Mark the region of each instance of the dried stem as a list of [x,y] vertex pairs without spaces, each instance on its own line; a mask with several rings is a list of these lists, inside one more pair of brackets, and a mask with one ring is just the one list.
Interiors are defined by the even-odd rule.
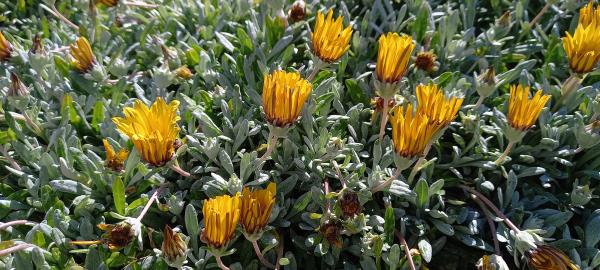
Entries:
[[400,231],[396,229],[395,232],[396,237],[398,238],[400,243],[403,247],[405,254],[406,252],[406,256],[410,269],[412,270],[416,270],[416,268],[413,261],[412,256],[410,253],[410,249],[404,237]]
[[529,24],[530,28],[534,28],[532,27],[535,26],[535,25],[548,10],[551,6],[552,5],[551,2],[553,1],[547,1],[545,5]]
[[269,268],[275,269],[275,266],[269,262],[267,260],[262,253],[256,239],[255,239],[251,241],[256,255],[261,263],[265,266]]
[[388,108],[389,99],[385,99],[384,97],[383,104],[384,104],[382,112],[380,125],[379,134],[379,141],[382,142],[385,133],[385,129],[387,122],[389,107]]
[[69,20],[59,12],[55,6],[56,5],[51,5],[48,9],[48,7],[44,5],[40,5],[40,6],[51,14],[59,19],[65,23],[70,27],[76,32],[79,32],[79,27],[75,24]]
[[505,150],[498,159],[494,162],[496,166],[500,165],[509,154],[511,150],[514,146],[515,143],[510,141]]
[[477,196],[472,195],[472,199],[477,203],[482,210],[486,218],[491,233],[496,255],[501,256],[500,248],[498,238],[497,240],[497,235],[495,223],[492,215],[485,205]]
[[26,220],[14,220],[16,221],[12,221],[4,223],[0,223],[0,230],[5,230],[10,227],[12,226],[21,225],[35,225],[36,223]]
[[396,169],[396,170],[392,176],[382,183],[378,185],[371,189],[372,194],[373,193],[384,190],[386,188],[390,186],[393,180],[399,177],[402,171],[401,169]]
[[220,256],[215,256],[216,261],[221,270],[230,270],[230,268],[224,265],[222,261]]
[[335,160],[332,160],[333,167],[335,168],[336,172],[336,174],[342,185],[342,188],[346,188],[347,187],[347,183],[345,179],[344,179],[340,170],[339,166]]
[[0,251],[0,257],[3,256],[22,250],[29,248],[36,247],[38,246],[31,244],[27,243],[23,243],[1,250]]
[[488,206],[499,218],[503,219],[503,221],[509,228],[517,233],[521,230],[511,222],[504,214],[488,199],[483,195],[477,191],[467,186],[463,185],[459,185],[459,187],[475,196]]
[[278,137],[275,135],[271,134],[270,139],[268,143],[267,149],[266,151],[260,159],[260,163],[264,162],[272,153],[277,143]]

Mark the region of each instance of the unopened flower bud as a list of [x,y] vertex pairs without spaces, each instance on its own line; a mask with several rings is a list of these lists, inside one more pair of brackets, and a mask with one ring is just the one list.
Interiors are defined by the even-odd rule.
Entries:
[[186,80],[191,79],[193,75],[191,71],[188,67],[184,65],[176,69],[175,72],[178,77],[183,79]]
[[491,65],[486,71],[486,72],[482,74],[478,77],[477,83],[477,87],[476,89],[479,95],[485,98],[489,96],[495,91],[496,87],[497,81],[494,68]]
[[34,39],[33,40],[32,47],[31,47],[29,52],[32,54],[45,54],[46,52],[43,45],[42,41],[39,35],[35,35]]
[[20,79],[15,72],[11,72],[11,76],[10,77],[11,81],[8,93],[7,92],[8,96],[15,97],[24,97],[28,95],[29,94],[29,90],[28,89]]
[[187,258],[187,254],[188,246],[179,233],[171,228],[170,226],[166,225],[163,232],[162,254],[166,263],[170,266],[179,269],[183,266]]
[[503,28],[507,28],[511,26],[512,19],[511,12],[509,11],[507,11],[496,20],[496,26],[499,27]]
[[574,133],[575,133],[575,137],[579,145],[584,149],[588,149],[596,145],[600,142],[600,120],[597,120],[585,126],[582,122],[579,123],[577,128]]

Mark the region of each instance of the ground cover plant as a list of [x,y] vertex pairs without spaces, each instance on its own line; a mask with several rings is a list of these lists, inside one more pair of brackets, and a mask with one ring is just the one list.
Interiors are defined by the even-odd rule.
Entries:
[[0,2],[0,177],[0,269],[525,269],[598,269],[600,265],[600,204],[598,188],[600,177],[600,71],[600,6],[592,1],[491,0],[487,1],[363,0],[328,1],[240,0],[13,0]]

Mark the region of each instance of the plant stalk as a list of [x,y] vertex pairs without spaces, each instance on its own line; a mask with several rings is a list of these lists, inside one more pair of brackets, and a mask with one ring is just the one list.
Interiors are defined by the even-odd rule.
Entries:
[[387,124],[389,109],[388,107],[389,99],[384,98],[383,103],[384,104],[383,106],[381,118],[379,133],[379,141],[382,142],[385,132],[385,128]]
[[265,266],[269,268],[275,269],[275,266],[269,262],[267,260],[262,253],[259,246],[258,247],[258,243],[256,239],[255,239],[251,241],[256,255],[261,263]]
[[396,170],[392,176],[382,183],[378,185],[371,189],[371,192],[374,193],[379,191],[383,191],[386,188],[390,186],[393,180],[399,177],[402,171],[401,169],[396,169]]
[[222,261],[220,256],[215,256],[216,261],[221,270],[230,270],[230,268],[224,265],[224,263]]
[[496,166],[499,166],[509,154],[512,148],[514,147],[515,143],[510,141],[505,150],[498,159],[494,162]]
[[406,254],[407,259],[409,266],[411,270],[416,270],[412,256],[410,253],[410,249],[403,235],[400,231],[396,229],[395,232],[396,237],[398,238],[400,243],[403,247],[404,251]]
[[520,229],[510,221],[506,215],[501,211],[486,197],[477,191],[467,186],[463,185],[459,185],[459,187],[475,196],[488,206],[499,218],[503,219],[503,222],[512,230],[516,233],[520,232]]

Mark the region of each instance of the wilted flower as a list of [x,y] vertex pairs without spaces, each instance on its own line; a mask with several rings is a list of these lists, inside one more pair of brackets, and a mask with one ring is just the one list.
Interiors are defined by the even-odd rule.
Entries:
[[33,41],[32,46],[29,52],[33,54],[44,54],[45,52],[45,50],[40,36],[39,35],[35,35]]
[[2,61],[6,60],[11,57],[10,56],[12,51],[12,46],[4,36],[0,30],[0,61]]
[[338,200],[339,206],[342,212],[343,217],[348,218],[353,217],[357,215],[362,211],[362,207],[359,201],[357,193],[351,190],[344,190],[342,194],[340,199]]
[[333,20],[333,10],[331,9],[327,12],[327,17],[319,11],[317,15],[314,31],[312,35],[312,50],[315,56],[316,56],[326,63],[331,63],[337,61],[350,47],[349,42],[352,35],[352,29],[350,25],[343,29],[343,16],[338,16],[337,19]]
[[85,73],[91,70],[96,62],[96,60],[92,50],[91,46],[88,41],[85,37],[79,37],[74,44],[70,45],[71,50],[72,62],[73,67],[79,72]]
[[411,37],[403,34],[399,35],[396,33],[389,33],[382,35],[379,39],[378,55],[376,69],[377,81],[388,83],[395,83],[399,81],[406,72],[411,55],[415,46]]
[[[568,58],[571,70],[576,73],[583,74],[592,71],[600,60],[600,48],[598,45],[598,41],[600,38],[600,19],[598,19],[598,15],[592,15],[591,9],[591,3],[582,10],[580,17],[580,21],[573,35],[567,32],[565,37],[563,39],[563,46]],[[593,14],[598,14],[598,11],[593,10]]]
[[525,131],[529,129],[536,121],[545,105],[550,98],[550,95],[542,95],[542,91],[538,90],[534,96],[529,100],[530,87],[519,84],[520,85],[511,85],[510,90],[510,94],[508,114],[508,122],[510,126],[516,130]]
[[241,226],[246,236],[251,237],[259,235],[265,228],[269,220],[275,200],[276,184],[270,182],[266,189],[262,189],[250,191],[250,189],[246,187],[242,190],[240,221]]
[[188,247],[186,242],[182,238],[179,233],[174,230],[166,224],[163,233],[162,254],[166,263],[170,266],[176,268],[180,269],[185,262],[187,258],[187,253]]
[[509,270],[508,266],[502,257],[494,254],[495,255],[485,255],[477,262],[476,266],[478,270]]
[[507,11],[501,15],[496,21],[496,26],[504,28],[510,27],[512,19],[511,12],[509,11]]
[[417,54],[415,60],[415,66],[420,69],[427,72],[431,72],[435,70],[436,68],[436,61],[437,57],[433,52],[429,51],[423,51],[418,53]]
[[230,240],[235,236],[235,232],[240,216],[240,207],[241,201],[239,193],[234,196],[224,195],[209,199],[204,201],[203,209],[204,221],[205,226],[201,234],[201,240],[215,250],[219,250],[226,247]]
[[414,113],[412,104],[408,104],[407,106],[396,107],[392,112],[390,119],[390,123],[392,127],[392,140],[394,145],[394,149],[397,154],[405,158],[410,159],[422,154],[424,149],[435,133],[439,130],[440,126],[432,123],[428,117],[421,113]]
[[108,7],[113,7],[117,5],[119,1],[120,0],[96,0],[96,4],[102,4]]
[[447,98],[442,90],[435,84],[432,83],[427,85],[418,85],[416,88],[416,93],[418,105],[417,108],[417,112],[428,117],[429,121],[438,126],[443,127],[447,126],[456,116],[458,111],[462,105],[463,99],[455,97]]
[[20,79],[15,72],[11,72],[10,80],[11,80],[10,86],[7,95],[13,97],[23,97],[28,95],[29,94],[29,90],[28,89]]
[[177,139],[179,128],[176,122],[181,118],[176,114],[179,106],[179,101],[173,100],[168,104],[160,97],[149,107],[139,100],[135,100],[134,106],[123,109],[124,117],[114,117],[113,121],[117,126],[118,130],[130,138],[143,160],[154,166],[163,166],[174,157],[175,149],[174,144]]
[[532,249],[526,252],[525,256],[528,264],[532,269],[537,270],[549,270],[564,269],[579,270],[579,268],[570,260],[568,256],[561,251],[556,248],[546,245],[540,245],[536,248]]
[[304,19],[306,14],[305,6],[305,2],[302,0],[296,0],[292,5],[288,13],[288,17],[294,22],[296,22],[300,21]]
[[179,77],[186,80],[190,79],[193,75],[191,71],[186,65],[180,67],[175,70],[175,74]]
[[107,139],[103,139],[103,143],[106,153],[105,166],[115,171],[119,171],[123,170],[124,161],[127,159],[129,152],[128,150],[124,148],[119,150],[118,154],[115,151],[109,143]]
[[264,81],[262,97],[263,99],[263,108],[268,122],[272,125],[278,127],[285,127],[294,123],[299,116],[303,108],[305,102],[312,91],[312,87],[311,83],[301,77],[299,73],[287,72],[279,70],[272,74],[264,76]]
[[103,237],[104,241],[108,246],[110,250],[117,250],[126,247],[135,237],[140,237],[141,233],[141,223],[137,219],[129,218],[125,220],[116,224],[98,224],[98,228],[102,230],[107,232]]
[[328,243],[338,248],[342,248],[343,240],[341,235],[342,229],[342,224],[339,220],[334,218],[329,218],[325,223],[320,226],[319,230]]
[[[371,99],[370,104],[372,105],[373,109],[371,120],[373,122],[378,114],[382,113],[383,112],[384,104],[384,99],[378,96],[375,96],[375,97]],[[396,102],[394,99],[390,99],[387,104],[388,108],[392,108],[395,106]]]
[[496,88],[497,80],[495,75],[495,71],[492,65],[486,70],[486,72],[482,74],[478,77],[476,90],[480,96],[480,101],[477,102],[482,102],[484,97],[485,98],[491,95]]

